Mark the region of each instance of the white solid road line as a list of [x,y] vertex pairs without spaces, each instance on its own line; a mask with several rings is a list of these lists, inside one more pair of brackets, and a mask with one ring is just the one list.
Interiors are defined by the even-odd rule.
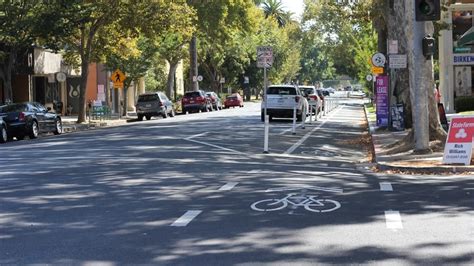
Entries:
[[389,229],[403,229],[403,226],[401,218],[399,211],[385,211],[386,227]]
[[195,217],[199,215],[202,211],[198,210],[192,210],[188,211],[174,222],[171,226],[182,227],[187,226]]
[[233,189],[238,183],[239,182],[228,182],[228,183],[224,185],[220,188],[219,187],[219,191],[228,191]]
[[319,125],[313,129],[305,135],[296,143],[291,147],[283,154],[285,154],[289,155],[290,154],[295,150],[309,138],[314,132],[315,131],[322,127],[330,118],[340,111],[344,107],[342,107],[338,109],[328,117],[328,119],[326,119]]
[[201,144],[207,146],[213,147],[218,149],[227,151],[238,154],[245,155],[247,155],[246,154],[239,151],[223,147],[209,143],[204,142],[200,141],[193,140],[188,138],[189,139],[183,139],[187,141],[196,143]]
[[380,187],[380,190],[383,191],[393,191],[393,188],[390,182],[381,182],[379,183]]
[[203,136],[209,133],[210,132],[204,132],[199,134],[198,134],[185,138],[185,140],[190,140],[197,137]]

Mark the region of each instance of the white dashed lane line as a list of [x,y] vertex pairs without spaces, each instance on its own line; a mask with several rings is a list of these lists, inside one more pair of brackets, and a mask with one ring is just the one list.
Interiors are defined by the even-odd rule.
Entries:
[[219,187],[219,191],[228,191],[233,189],[238,183],[239,182],[230,182],[224,185],[220,188]]
[[202,212],[201,210],[192,210],[188,211],[174,222],[171,226],[179,227],[183,227],[187,226],[190,222]]
[[379,183],[380,187],[380,190],[383,191],[393,191],[393,188],[390,182],[381,182]]
[[386,227],[389,229],[403,229],[403,226],[401,218],[399,211],[385,211],[385,213]]

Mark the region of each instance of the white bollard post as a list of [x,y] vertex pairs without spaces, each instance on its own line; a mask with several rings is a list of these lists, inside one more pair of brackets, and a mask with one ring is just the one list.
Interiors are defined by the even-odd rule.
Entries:
[[262,153],[269,153],[268,143],[269,141],[269,117],[267,114],[264,119],[264,152]]
[[293,111],[293,118],[292,133],[294,136],[296,133],[296,99],[295,101]]

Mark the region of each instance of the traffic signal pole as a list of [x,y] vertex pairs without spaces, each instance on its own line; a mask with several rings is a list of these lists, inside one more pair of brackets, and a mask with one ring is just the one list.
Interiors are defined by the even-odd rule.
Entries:
[[415,18],[416,6],[413,0],[405,0],[405,5],[407,8],[407,26],[408,54],[410,94],[412,109],[412,113],[414,137],[414,153],[426,153],[430,152],[429,145],[429,120],[428,93],[433,93],[432,78],[432,57],[428,59],[424,57],[422,49],[422,41],[424,37],[432,32],[427,32],[426,27],[432,22],[418,21]]

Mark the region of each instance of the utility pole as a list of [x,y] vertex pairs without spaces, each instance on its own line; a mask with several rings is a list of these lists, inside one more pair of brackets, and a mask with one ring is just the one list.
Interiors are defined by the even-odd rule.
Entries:
[[197,78],[198,77],[197,48],[197,39],[196,35],[193,35],[193,36],[190,43],[190,71],[190,82],[191,86],[190,86],[192,91],[196,91],[199,90],[199,86]]
[[410,90],[410,96],[412,108],[412,113],[414,137],[414,141],[415,145],[414,150],[415,153],[427,153],[431,152],[429,145],[429,120],[428,93],[433,93],[432,80],[430,71],[432,68],[432,58],[428,59],[424,57],[422,47],[422,39],[428,34],[432,35],[432,32],[427,32],[426,28],[427,24],[432,25],[431,22],[419,21],[415,21],[415,4],[413,0],[405,0],[406,13],[407,17],[407,27],[408,51],[409,78]]

